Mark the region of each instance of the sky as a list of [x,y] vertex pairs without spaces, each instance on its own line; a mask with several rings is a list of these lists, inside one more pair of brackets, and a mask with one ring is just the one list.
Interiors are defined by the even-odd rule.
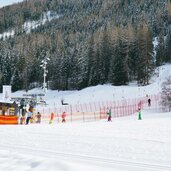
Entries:
[[12,5],[10,4],[17,3],[22,1],[24,0],[0,0],[0,8],[5,6],[8,5]]

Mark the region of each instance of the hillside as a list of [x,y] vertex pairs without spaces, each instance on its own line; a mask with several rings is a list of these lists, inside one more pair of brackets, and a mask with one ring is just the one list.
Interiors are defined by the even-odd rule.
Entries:
[[[148,85],[150,78],[154,73],[155,67],[161,65],[166,62],[170,62],[170,36],[171,5],[169,0],[149,0],[137,0],[133,1],[127,0],[109,0],[105,1],[101,0],[65,0],[61,1],[51,0],[28,0],[21,3],[12,5],[0,9],[0,34],[1,39],[0,44],[0,87],[5,84],[12,85],[14,91],[23,89],[28,90],[33,88],[42,86],[43,72],[40,66],[41,62],[44,58],[49,57],[47,78],[49,87],[53,89],[66,90],[81,89],[90,86],[109,83],[116,85],[126,85],[135,80],[140,85]],[[154,39],[158,41],[158,45],[154,48]]]
[[[129,85],[125,86],[114,86],[110,84],[100,85],[88,87],[84,89],[77,91],[79,90],[68,91],[48,90],[45,97],[45,100],[48,105],[46,106],[39,106],[38,105],[37,110],[39,107],[42,112],[42,108],[47,109],[49,114],[49,110],[54,110],[54,107],[58,109],[62,107],[66,107],[62,105],[61,102],[62,99],[71,106],[70,105],[90,104],[99,103],[103,102],[103,105],[109,103],[107,102],[112,102],[112,103],[125,100],[132,99],[136,99],[144,97],[149,96],[157,95],[161,93],[162,85],[169,76],[171,76],[171,64],[167,64],[160,67],[156,69],[155,74],[156,72],[155,76],[152,77],[150,81],[151,85],[141,86],[137,86],[136,82],[131,82]],[[29,89],[28,94],[33,94],[35,93],[40,94],[44,91],[40,88],[36,88],[31,90],[30,91]],[[27,93],[23,90],[23,91],[12,92],[12,97],[20,97],[24,94],[26,94]]]

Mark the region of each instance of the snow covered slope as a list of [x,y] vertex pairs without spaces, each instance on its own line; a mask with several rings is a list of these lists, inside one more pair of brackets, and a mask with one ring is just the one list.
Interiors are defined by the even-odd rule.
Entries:
[[[1,139],[0,144],[0,170],[11,171],[47,171],[45,170],[55,171],[119,171],[127,170],[134,171],[171,171],[171,113],[160,113],[149,108],[142,111],[142,120],[138,120],[136,114],[131,116],[120,118],[113,118],[113,122],[106,122],[106,120],[102,120],[94,122],[58,124],[56,121],[52,124],[40,124],[20,125],[0,126],[0,135]],[[143,87],[138,87],[134,85],[117,87],[109,85],[90,87],[80,91],[48,91],[46,97],[49,105],[53,105],[54,102],[59,104],[62,97],[65,101],[74,104],[79,102],[90,101],[127,98],[141,96],[147,93],[150,94],[158,93],[161,88],[161,84],[167,76],[171,75],[171,65],[166,65],[162,67],[161,66],[159,74],[151,85]],[[41,89],[35,89],[28,92],[30,93],[42,93]],[[24,93],[24,91],[20,91],[13,93],[13,96],[18,96]]]
[[[104,85],[100,85],[92,87],[89,87],[79,91],[57,91],[48,90],[48,91],[45,98],[50,107],[54,105],[60,107],[61,105],[61,99],[62,99],[66,102],[72,105],[75,104],[81,104],[89,102],[109,101],[113,101],[125,99],[132,99],[146,96],[147,95],[153,95],[157,94],[162,91],[161,90],[161,86],[163,82],[167,77],[171,75],[171,65],[169,64],[162,66],[156,70],[156,75],[152,78],[151,83],[150,85],[146,86],[139,86],[139,87],[135,84],[131,84],[128,86],[120,86]],[[33,89],[28,92],[29,93],[43,93],[43,89]],[[27,92],[19,91],[12,94],[13,97],[17,97]]]
[[143,111],[143,120],[137,120],[137,116],[133,116],[124,118],[118,118],[109,123],[104,120],[99,122],[83,123],[73,123],[59,124],[55,123],[51,125],[38,124],[11,126],[0,126],[0,135],[1,139],[0,144],[0,170],[11,171],[44,171],[48,170],[53,171],[102,171],[106,170],[109,171],[121,171],[125,170],[138,171],[171,171],[171,113],[152,113],[149,111]]

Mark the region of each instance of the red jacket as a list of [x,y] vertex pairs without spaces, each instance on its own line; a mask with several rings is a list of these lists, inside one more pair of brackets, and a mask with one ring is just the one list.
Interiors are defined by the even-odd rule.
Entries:
[[66,116],[66,113],[64,111],[62,114],[62,115],[63,120]]
[[51,113],[51,115],[50,119],[53,120],[54,116],[54,113]]

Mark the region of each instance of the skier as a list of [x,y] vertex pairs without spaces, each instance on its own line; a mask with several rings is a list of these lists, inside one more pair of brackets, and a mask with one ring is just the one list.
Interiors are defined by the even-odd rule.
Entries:
[[111,114],[112,116],[111,109],[109,109],[109,111],[107,113],[108,117],[108,121],[112,121],[111,118],[112,118]]
[[20,124],[25,124],[25,116],[20,115]]
[[66,121],[65,116],[66,118],[66,112],[63,112],[61,116],[62,118],[62,123],[65,123]]
[[26,125],[28,125],[30,120],[32,116],[32,112],[29,111],[27,112]]
[[148,101],[148,105],[150,108],[151,104],[151,99],[149,97]]
[[52,124],[54,117],[54,113],[52,111],[50,118],[49,124]]
[[142,115],[141,117],[142,112],[141,114],[141,109],[139,107],[138,112],[138,120],[142,120]]
[[138,108],[139,110],[142,106],[142,102],[140,100],[138,104]]
[[41,113],[39,111],[37,114],[37,123],[41,123]]
[[22,112],[20,112],[22,115],[24,117],[26,113],[26,103],[25,99],[21,99],[20,104],[20,111]]
[[30,123],[35,123],[36,116],[33,112],[30,120]]

